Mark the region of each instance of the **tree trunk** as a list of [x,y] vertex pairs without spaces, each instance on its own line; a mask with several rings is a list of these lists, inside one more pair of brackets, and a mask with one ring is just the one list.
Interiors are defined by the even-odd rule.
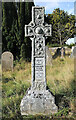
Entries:
[[61,34],[61,31],[60,34],[60,45],[62,46]]

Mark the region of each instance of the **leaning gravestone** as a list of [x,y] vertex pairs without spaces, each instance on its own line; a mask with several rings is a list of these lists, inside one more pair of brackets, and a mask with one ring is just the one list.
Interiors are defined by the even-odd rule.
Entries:
[[2,70],[5,71],[9,70],[13,71],[13,54],[12,53],[7,51],[8,52],[4,52],[2,55]]
[[51,52],[50,52],[48,47],[46,45],[46,64],[48,65],[52,65],[52,57]]
[[44,7],[32,7],[32,22],[29,23],[29,25],[25,25],[25,36],[29,36],[32,41],[32,85],[30,89],[31,90],[28,90],[26,94],[22,100],[20,106],[21,114],[23,115],[27,115],[32,114],[30,115],[41,114],[47,114],[56,113],[57,111],[57,107],[54,102],[55,102],[54,100],[54,96],[52,96],[52,95],[46,88],[46,78],[45,61],[45,38],[49,36],[51,36],[51,25],[44,24]]

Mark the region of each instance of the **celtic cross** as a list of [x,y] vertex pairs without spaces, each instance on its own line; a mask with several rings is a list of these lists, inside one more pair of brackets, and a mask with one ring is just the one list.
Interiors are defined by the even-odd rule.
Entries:
[[30,37],[30,38],[32,41],[32,87],[30,87],[34,90],[46,90],[46,66],[45,68],[46,64],[45,47],[45,41],[46,37],[51,36],[51,25],[49,25],[44,23],[44,7],[32,7],[32,21],[27,25],[25,25],[25,35],[26,37]]

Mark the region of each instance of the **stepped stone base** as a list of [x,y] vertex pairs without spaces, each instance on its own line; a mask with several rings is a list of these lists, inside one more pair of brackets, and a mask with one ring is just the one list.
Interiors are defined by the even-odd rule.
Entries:
[[37,90],[38,91],[34,90],[29,90],[22,100],[20,106],[21,114],[24,115],[32,115],[41,114],[46,115],[47,114],[48,115],[52,113],[52,114],[57,112],[58,109],[56,105],[55,106],[54,96],[52,96],[52,94],[47,90],[43,91],[39,90],[41,91]]

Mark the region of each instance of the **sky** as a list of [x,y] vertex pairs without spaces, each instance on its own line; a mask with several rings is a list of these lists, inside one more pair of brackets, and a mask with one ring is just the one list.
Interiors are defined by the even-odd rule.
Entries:
[[[44,6],[45,7],[45,14],[51,14],[55,8],[56,9],[56,8],[60,8],[60,10],[63,10],[68,12],[68,14],[73,14],[74,15],[74,2],[75,2],[75,0],[46,0],[46,1],[45,0],[34,0],[35,6],[39,5],[38,6]],[[75,40],[74,39],[70,39],[69,42],[67,42],[68,44],[74,43]],[[41,3],[40,1],[42,1]],[[62,1],[60,2],[60,1]],[[44,1],[45,1],[45,2]],[[47,2],[46,2],[47,1]]]
[[[62,10],[66,11],[70,14],[74,14],[74,2],[70,1],[72,2],[67,2],[68,1],[66,0],[66,2],[57,2],[58,1],[54,2],[38,2],[38,0],[34,0],[35,4],[35,5],[44,6],[45,8],[45,12],[46,14],[50,13],[48,14],[52,13],[54,9],[59,8]],[[48,0],[46,0],[46,1],[47,1]],[[51,0],[49,0],[49,1],[50,1]],[[53,1],[54,0],[52,0],[52,1]]]

